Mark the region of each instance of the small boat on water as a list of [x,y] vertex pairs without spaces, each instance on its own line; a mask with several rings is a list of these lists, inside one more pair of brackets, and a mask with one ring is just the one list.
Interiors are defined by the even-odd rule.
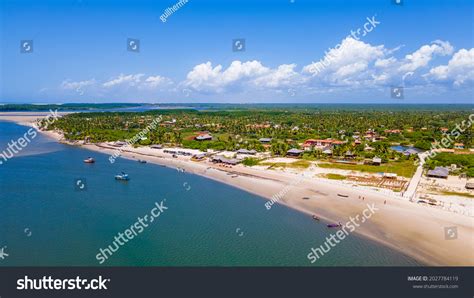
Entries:
[[83,161],[85,162],[83,163],[95,163],[95,159],[91,157],[89,157]]
[[311,217],[315,220],[319,221],[320,219],[320,218],[314,215]]
[[327,224],[327,227],[330,228],[334,228],[342,226],[339,222],[338,224]]
[[148,161],[144,160],[139,159],[138,162],[141,163],[148,163],[146,162]]
[[336,194],[341,197],[348,197],[348,195],[342,194],[338,194],[340,193]]
[[128,175],[129,174],[127,174],[123,172],[122,173],[115,176],[115,179],[118,180],[128,181],[130,179]]

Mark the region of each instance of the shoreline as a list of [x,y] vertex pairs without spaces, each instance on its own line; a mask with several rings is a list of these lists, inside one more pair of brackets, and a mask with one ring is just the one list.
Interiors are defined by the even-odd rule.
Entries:
[[[262,198],[262,208],[265,208],[265,203],[296,179],[302,180],[294,186],[277,202],[307,215],[316,215],[328,222],[348,222],[350,216],[355,217],[372,202],[379,209],[370,219],[355,230],[357,234],[407,255],[427,265],[434,266],[474,266],[473,238],[474,234],[473,218],[425,206],[388,196],[382,193],[370,192],[365,189],[338,184],[285,172],[260,169],[238,165],[231,168],[221,167],[206,161],[194,162],[181,156],[174,158],[158,149],[140,147],[123,149],[121,157],[134,160],[139,158],[151,163],[173,168],[182,168],[189,173],[199,175],[249,192]],[[112,155],[116,148],[104,143],[94,144],[73,144],[61,142],[89,150]],[[22,125],[31,126],[31,120],[24,117],[10,116],[7,120],[0,114],[0,120],[12,121]],[[444,227],[457,226],[458,238],[453,240],[445,240]],[[61,133],[49,131],[38,131],[43,134],[59,142],[62,137]],[[347,198],[338,197],[338,193],[350,194]],[[315,240],[313,247],[317,247],[323,243]],[[366,200],[360,200],[357,196],[364,196]],[[302,197],[311,198],[303,201]],[[308,253],[312,247],[307,247]]]

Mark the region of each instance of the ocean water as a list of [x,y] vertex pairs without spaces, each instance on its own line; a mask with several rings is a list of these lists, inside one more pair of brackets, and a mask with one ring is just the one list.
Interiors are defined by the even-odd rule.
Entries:
[[[274,206],[270,211],[264,208],[264,199],[235,188],[198,176],[153,164],[141,164],[135,161],[120,159],[114,164],[110,164],[107,155],[57,143],[39,134],[18,155],[0,164],[0,246],[9,256],[0,261],[0,266],[398,266],[417,266],[422,264],[398,252],[356,235],[350,235],[313,264],[308,261],[307,256],[311,248],[321,245],[332,230],[326,228],[324,224],[316,222],[310,217],[283,206]],[[169,208],[140,234],[120,247],[118,251],[101,265],[96,257],[100,249],[112,244],[113,238],[136,222],[138,217],[149,213],[155,203],[166,199],[164,205]],[[7,147],[7,143],[22,136],[29,128],[6,122],[0,122],[0,153]],[[132,179],[127,182],[116,181],[113,176],[121,171],[127,172]],[[85,164],[82,160],[92,155],[96,160],[96,164]]]

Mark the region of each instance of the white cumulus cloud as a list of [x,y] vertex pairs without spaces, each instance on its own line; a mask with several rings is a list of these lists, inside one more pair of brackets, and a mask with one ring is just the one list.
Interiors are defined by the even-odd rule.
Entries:
[[454,85],[459,86],[465,83],[474,81],[474,48],[469,49],[471,50],[462,49],[455,53],[448,63],[447,65],[442,65],[432,68],[427,76],[427,77],[431,78],[436,81],[451,81]]
[[92,80],[79,81],[75,82],[70,80],[66,80],[61,83],[61,88],[67,90],[75,90],[81,88],[83,88],[87,86],[91,86],[95,84],[96,83],[95,79],[90,79]]
[[445,56],[453,54],[453,48],[449,42],[437,40],[430,45],[424,45],[416,51],[411,54],[406,55],[404,63],[400,66],[399,70],[404,72],[413,71],[426,66],[432,60],[435,55]]
[[222,65],[218,65],[213,67],[211,62],[208,62],[197,65],[188,73],[184,85],[199,91],[213,91],[220,92],[224,91],[226,87],[240,83],[241,84],[270,72],[270,68],[264,67],[259,61],[253,60],[255,61],[248,61],[243,63],[240,61],[233,61],[227,69],[223,69]]
[[148,88],[155,88],[172,84],[172,81],[168,78],[158,75],[154,76],[150,76],[146,78],[143,82],[141,86]]
[[119,76],[108,81],[102,84],[104,87],[108,88],[116,86],[124,86],[122,85],[130,86],[134,86],[138,85],[141,81],[141,78],[145,75],[143,74],[132,74],[128,75],[120,74]]
[[[127,90],[131,89],[154,95],[159,91],[170,92],[182,90],[184,95],[193,92],[205,94],[245,94],[249,95],[262,94],[286,94],[289,89],[300,95],[324,93],[349,92],[353,90],[382,90],[391,86],[402,86],[416,90],[438,87],[447,89],[448,83],[458,87],[474,81],[474,49],[462,49],[455,53],[452,45],[447,41],[437,40],[429,44],[422,45],[413,52],[401,57],[396,57],[400,50],[401,46],[391,49],[382,44],[376,45],[347,36],[335,47],[329,50],[315,62],[299,67],[293,62],[270,66],[258,60],[242,61],[233,61],[227,66],[208,61],[194,66],[180,83],[174,84],[172,80],[162,75],[146,75],[142,73],[130,74],[120,74],[106,81],[98,82],[94,79],[75,82],[68,80],[61,82],[61,88],[65,90],[92,86],[88,89],[104,94],[127,94]],[[446,65],[436,65],[436,56],[448,56],[449,60]],[[424,69],[425,75],[420,71]]]

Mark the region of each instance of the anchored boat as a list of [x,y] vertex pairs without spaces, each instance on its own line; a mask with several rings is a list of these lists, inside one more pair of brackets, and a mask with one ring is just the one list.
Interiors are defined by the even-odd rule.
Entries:
[[95,159],[91,157],[89,157],[83,161],[85,162],[83,163],[95,163]]
[[128,181],[130,179],[128,175],[129,174],[127,174],[123,172],[122,173],[115,176],[116,181],[117,180],[121,180]]

